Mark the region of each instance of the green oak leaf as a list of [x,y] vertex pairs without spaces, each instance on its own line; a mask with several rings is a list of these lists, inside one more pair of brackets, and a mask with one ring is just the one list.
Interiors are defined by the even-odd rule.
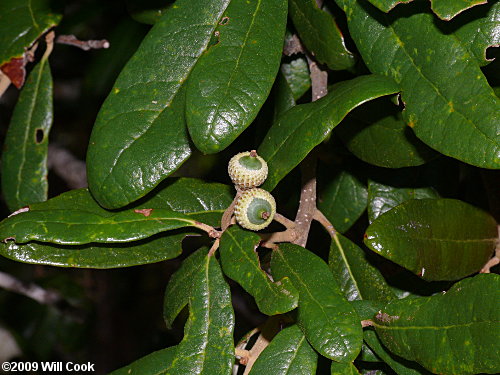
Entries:
[[319,8],[315,0],[289,0],[289,13],[294,25],[297,30],[300,37],[301,41],[320,63],[325,63],[331,70],[341,70],[351,68],[355,63],[354,55],[348,50],[344,42],[344,38],[332,15],[329,14]]
[[188,304],[195,277],[201,270],[208,252],[208,248],[202,248],[192,253],[189,257],[184,260],[181,266],[171,277],[168,283],[165,291],[163,316],[166,323],[167,327],[171,327],[175,319],[184,307]]
[[[373,180],[368,180],[368,215],[370,223],[381,215],[402,203],[412,199],[440,198],[439,193],[431,186],[416,186],[408,180],[414,177],[416,181],[421,174],[415,171],[408,170],[408,175],[399,171],[392,177],[391,181],[378,182]],[[422,182],[419,178],[418,182]]]
[[261,312],[267,315],[273,315],[286,313],[296,308],[300,296],[288,277],[273,282],[266,273],[261,269],[258,256],[255,250],[262,239],[255,233],[244,230],[237,226],[233,226],[224,232],[221,239],[219,252],[223,270],[226,275],[238,283],[251,295],[255,298],[258,307]]
[[392,353],[386,348],[383,346],[374,330],[368,329],[364,331],[364,340],[377,356],[399,375],[414,375],[431,374],[419,366],[414,362],[406,360]]
[[[454,35],[461,41],[462,45],[469,49],[472,55],[474,55],[481,66],[489,64],[492,60],[486,57],[486,50],[490,47],[496,47],[500,46],[500,34],[498,30],[500,21],[500,2],[494,1],[484,6],[478,7],[466,13],[463,17],[467,17],[467,22],[463,22],[460,18],[453,21],[450,26],[453,30]],[[458,28],[454,25],[458,24]]]
[[328,263],[336,281],[339,285],[344,295],[349,301],[356,300],[365,300],[388,301],[396,297],[378,269],[369,263],[363,250],[355,244],[345,237],[337,233],[332,239],[329,255]]
[[[425,3],[417,2],[397,8],[388,14],[384,14],[365,1],[349,0],[336,0],[346,13],[350,32],[367,66],[371,72],[391,77],[400,85],[402,102],[404,103],[403,119],[421,140],[434,149],[446,155],[479,167],[494,169],[500,168],[500,140],[499,101],[476,62],[468,51],[454,35],[443,33],[436,24],[434,15],[428,11]],[[425,35],[425,38],[415,38],[415,35]]]
[[196,147],[204,153],[213,153],[221,151],[231,144],[250,124],[255,118],[269,94],[279,68],[286,24],[287,8],[287,0],[273,0],[239,1],[232,0],[228,6],[214,32],[215,42],[200,58],[193,69],[187,86],[186,101],[186,117],[189,133]]
[[214,32],[230,0],[178,0],[173,6],[167,9],[145,38],[136,52],[123,69],[99,113],[92,132],[87,155],[89,187],[96,200],[106,208],[120,208],[142,197],[178,168],[192,154],[184,118],[186,82],[198,60],[207,49]]
[[357,369],[354,365],[353,363],[340,363],[333,361],[332,360],[331,367],[331,375],[358,375],[360,374]]
[[314,349],[310,346],[303,333],[297,325],[292,325],[279,332],[259,356],[253,365],[249,375],[258,375],[267,373],[274,375],[308,375],[316,373],[318,355]]
[[47,167],[48,138],[53,119],[53,105],[52,101],[53,85],[48,59],[44,57],[31,72],[28,79],[21,92],[15,107],[5,139],[1,164],[2,186],[3,196],[10,210],[14,211],[29,204],[45,201],[47,197],[48,187],[47,176],[48,172]]
[[456,0],[452,1],[444,0],[431,0],[431,8],[434,13],[440,18],[444,20],[448,21],[462,12],[472,7],[482,4],[486,4],[488,0]]
[[479,271],[490,257],[497,241],[497,223],[489,214],[462,201],[450,199],[413,199],[405,202],[378,217],[368,228],[365,235],[365,243],[371,250],[417,274],[426,280],[456,280]]
[[334,168],[328,166],[319,168],[318,178],[318,193],[319,195],[317,204],[322,213],[327,217],[337,231],[344,233],[356,222],[366,209],[367,205],[367,194],[366,184],[361,181],[351,170]]
[[339,127],[334,130],[338,134],[351,153],[363,161],[380,167],[393,168],[416,166],[423,164],[437,156],[435,152],[418,139],[410,128],[405,124],[397,107],[384,98],[367,103],[351,112]]
[[369,100],[382,96],[396,93],[400,88],[390,79],[376,75],[358,77],[332,85],[331,92],[324,97],[312,103],[298,105],[285,112],[270,128],[257,152],[268,162],[269,170],[268,177],[262,188],[272,190],[278,183],[282,179],[307,156],[310,151],[324,140],[335,126],[339,124],[349,111]]
[[[151,263],[173,258],[179,255],[182,251],[181,242],[188,235],[200,235],[192,230],[180,229],[172,231],[161,233],[145,239],[128,243],[97,244],[93,243],[85,245],[71,246],[44,243],[33,241],[26,244],[17,244],[12,241],[5,243],[0,243],[0,254],[10,259],[28,263],[67,267],[92,268],[116,268]],[[136,209],[168,207],[172,210],[181,212],[193,219],[214,226],[218,226],[223,213],[232,200],[234,194],[232,188],[223,184],[207,183],[193,178],[183,178],[179,179],[167,179],[155,195],[147,197],[131,208]],[[100,215],[104,215],[109,212],[100,207],[90,194],[86,188],[68,192],[39,204],[30,205],[30,211],[49,210],[83,209]]]
[[362,342],[362,330],[359,317],[344,297],[326,263],[320,258],[302,247],[292,244],[280,244],[279,248],[273,251],[271,263],[271,269],[274,277],[280,278],[288,276],[299,292],[299,304],[297,314],[297,324],[301,328],[312,347],[321,354],[333,360],[344,363],[350,362],[356,358],[360,351]]
[[500,293],[500,276],[495,274],[483,274],[457,282],[449,291],[429,297],[417,297],[391,301],[380,311],[376,314],[374,321],[376,331],[382,342],[391,352],[404,358],[415,361],[434,373],[454,375],[486,373],[493,374],[500,372],[499,352],[496,344],[500,335]]
[[159,350],[149,354],[121,368],[109,373],[109,375],[129,375],[133,374],[150,375],[154,375],[163,374],[166,369],[168,368],[175,357],[177,348],[176,345],[165,349]]
[[231,296],[229,288],[224,278],[217,260],[212,256],[206,256],[203,264],[197,275],[194,277],[189,302],[190,313],[184,329],[184,338],[177,347],[175,358],[165,372],[166,374],[177,375],[194,374],[219,375],[231,375],[234,358],[234,346],[233,341],[234,315],[231,303]]
[[311,81],[309,69],[307,61],[304,57],[297,57],[287,63],[283,63],[281,67],[281,71],[285,77],[288,83],[293,94],[293,98],[296,100],[300,99],[311,87]]
[[388,12],[393,9],[396,5],[401,4],[408,3],[414,0],[370,0],[368,1],[379,9],[387,13]]

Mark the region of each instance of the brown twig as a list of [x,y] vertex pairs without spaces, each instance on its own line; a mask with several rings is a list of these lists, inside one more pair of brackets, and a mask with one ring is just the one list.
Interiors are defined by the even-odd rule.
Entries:
[[324,96],[328,93],[328,72],[322,69],[313,58],[309,55],[307,55],[307,58],[310,72],[312,89],[312,101],[316,101]]
[[250,373],[253,365],[262,351],[267,347],[272,339],[279,331],[281,326],[282,316],[272,316],[254,332],[261,331],[255,343],[251,349],[247,350],[243,347],[247,344],[238,345],[237,349],[234,353],[239,357],[240,364],[244,364],[246,367],[244,373],[246,375]]
[[98,40],[91,40],[83,41],[78,39],[73,35],[59,35],[56,40],[56,43],[74,46],[82,49],[83,50],[87,51],[91,49],[105,49],[109,48],[110,44],[106,39]]
[[74,189],[87,187],[86,163],[78,159],[66,149],[54,144],[50,144],[48,152],[48,167],[50,168],[60,177],[66,182],[69,188]]
[[26,296],[36,301],[41,304],[48,305],[55,305],[61,300],[61,296],[57,293],[53,291],[48,291],[37,285],[33,284],[27,284],[22,282],[9,274],[0,271],[0,288]]
[[296,34],[294,34],[289,38],[287,39],[284,46],[283,53],[287,56],[289,56],[300,53],[305,53],[305,49],[302,44],[300,40]]
[[295,222],[289,219],[278,213],[276,213],[274,217],[274,220],[286,227],[288,229],[294,229],[295,227]]
[[232,222],[231,220],[233,216],[235,204],[239,197],[240,197],[241,193],[238,189],[237,193],[229,207],[227,208],[223,214],[221,221],[221,229],[223,233],[229,226],[230,226]]
[[11,81],[7,75],[5,75],[0,69],[0,98],[10,85],[11,83]]
[[337,233],[335,229],[331,223],[322,212],[318,209],[316,209],[314,214],[313,219],[319,222],[328,232],[332,238],[336,236]]
[[219,247],[220,242],[220,238],[217,238],[214,242],[209,250],[208,255],[209,256],[213,256]]
[[43,59],[48,59],[53,49],[55,35],[54,31],[50,31],[50,32],[46,34],[45,38],[46,44],[46,49],[43,56]]
[[498,233],[499,235],[497,239],[497,243],[494,256],[490,259],[488,261],[482,268],[479,273],[489,273],[491,272],[491,268],[499,264],[500,262],[500,225],[497,226]]
[[367,327],[375,325],[373,324],[375,323],[371,320],[363,320],[362,319],[361,324],[363,328]]
[[305,247],[307,240],[311,224],[316,208],[316,179],[315,175],[316,165],[316,155],[314,152],[308,156],[301,165],[302,179],[303,180],[299,206],[295,220],[297,236],[295,240],[292,243]]

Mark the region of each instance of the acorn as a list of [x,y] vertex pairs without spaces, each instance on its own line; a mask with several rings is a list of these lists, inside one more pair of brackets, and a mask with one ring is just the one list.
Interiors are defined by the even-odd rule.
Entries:
[[262,157],[258,156],[256,150],[251,150],[253,151],[239,153],[229,160],[228,171],[229,175],[234,184],[240,189],[243,190],[250,189],[261,185],[267,177],[268,171],[268,167],[266,162]]
[[253,188],[251,189],[242,191],[235,205],[234,212],[236,219],[239,225],[246,229],[257,231],[266,228],[273,220],[276,210],[276,205],[274,197],[268,191],[258,188]]

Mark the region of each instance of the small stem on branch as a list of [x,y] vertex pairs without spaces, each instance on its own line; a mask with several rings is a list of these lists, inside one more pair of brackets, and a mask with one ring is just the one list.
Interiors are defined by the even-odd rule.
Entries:
[[217,238],[214,242],[208,253],[208,256],[213,256],[218,249],[219,247],[220,242],[220,238]]
[[363,320],[362,319],[361,324],[363,328],[371,326],[374,326],[374,322],[371,320]]
[[86,51],[93,49],[105,49],[109,48],[110,44],[106,39],[98,40],[91,40],[83,41],[78,39],[73,35],[59,35],[56,40],[56,43],[60,44],[64,44],[74,46]]
[[222,217],[221,222],[221,229],[223,233],[232,223],[232,220],[231,220],[234,213],[234,209],[235,205],[241,194],[241,192],[237,187],[237,192],[232,202],[228,208],[225,211]]
[[274,217],[274,220],[286,227],[288,229],[294,229],[295,227],[295,222],[289,219],[278,213],[276,213]]
[[319,209],[316,209],[314,214],[313,219],[319,222],[328,232],[332,238],[336,236],[337,233],[335,229],[331,223],[324,215]]

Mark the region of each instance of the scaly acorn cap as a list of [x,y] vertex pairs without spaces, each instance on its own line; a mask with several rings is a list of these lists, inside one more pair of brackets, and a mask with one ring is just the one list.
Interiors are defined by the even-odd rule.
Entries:
[[268,167],[266,162],[262,157],[258,156],[256,150],[251,150],[253,151],[239,153],[231,158],[228,165],[228,172],[230,177],[234,184],[242,190],[253,188],[261,185],[267,177],[268,173]]
[[251,189],[242,191],[235,205],[234,212],[236,219],[239,225],[246,229],[257,231],[265,228],[272,222],[276,212],[276,205],[274,197],[268,191],[258,188],[253,188]]

